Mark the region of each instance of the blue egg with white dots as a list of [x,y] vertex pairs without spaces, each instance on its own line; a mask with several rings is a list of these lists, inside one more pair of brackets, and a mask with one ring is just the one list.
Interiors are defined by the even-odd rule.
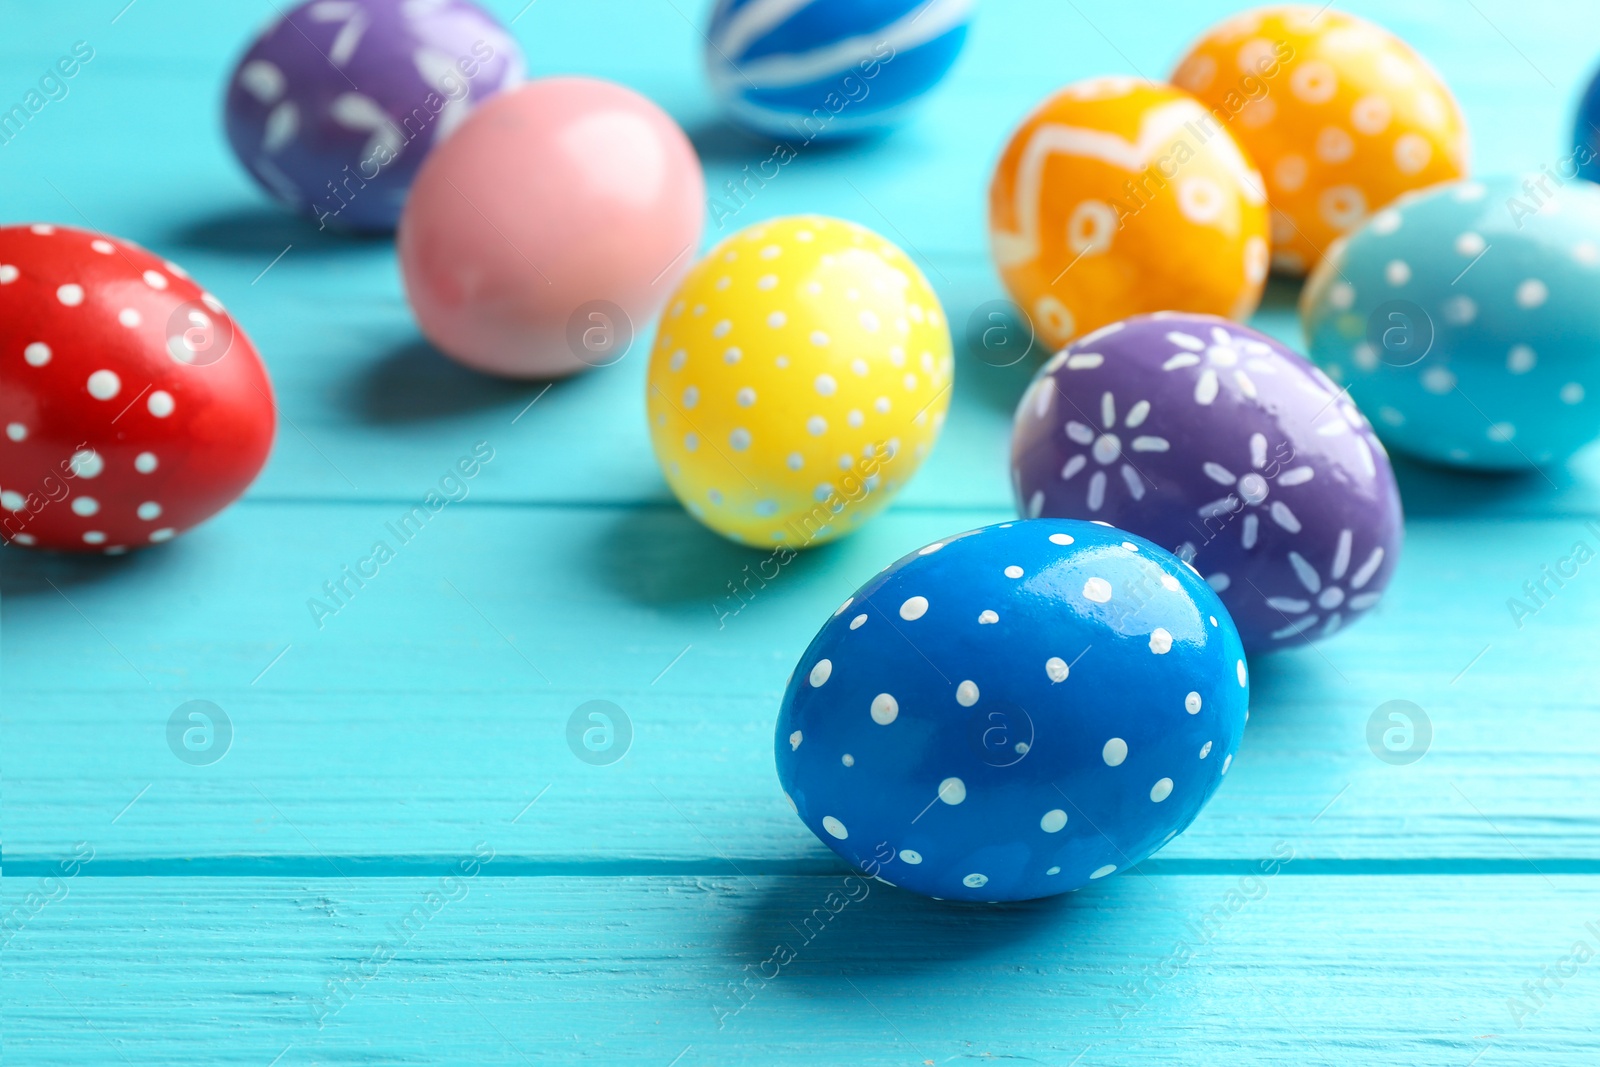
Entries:
[[1590,81],[1578,106],[1573,137],[1573,147],[1569,156],[1556,162],[1556,173],[1563,180],[1575,176],[1592,182],[1600,182],[1600,71]]
[[734,121],[754,131],[782,138],[791,151],[815,140],[834,140],[876,133],[890,127],[950,70],[965,42],[973,0],[719,0],[706,33],[705,61],[712,88]]
[[809,646],[790,680],[778,719],[775,750],[781,785],[807,827],[844,859],[896,886],[936,898],[991,902],[1030,899],[1071,891],[1138,863],[1190,824],[1227,774],[1247,720],[1248,672],[1240,637],[1217,595],[1190,566],[1150,541],[1100,523],[1037,518],[991,526],[932,542],[885,569],[840,606]]
[[1311,356],[1362,407],[1386,445],[1426,461],[1484,470],[1524,469],[1561,462],[1600,433],[1600,193],[1600,186],[1540,174],[1445,184],[1404,196],[1331,248],[1302,294],[1301,312]]

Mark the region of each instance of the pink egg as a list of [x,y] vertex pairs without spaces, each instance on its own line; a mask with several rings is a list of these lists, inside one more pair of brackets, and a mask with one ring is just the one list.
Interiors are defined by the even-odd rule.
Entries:
[[399,223],[398,250],[408,298],[428,339],[459,362],[493,373],[518,377],[558,377],[625,356],[635,330],[652,320],[693,260],[703,226],[705,186],[699,159],[682,129],[654,103],[625,87],[591,78],[567,77],[536,80],[489,100],[429,155],[414,184]]

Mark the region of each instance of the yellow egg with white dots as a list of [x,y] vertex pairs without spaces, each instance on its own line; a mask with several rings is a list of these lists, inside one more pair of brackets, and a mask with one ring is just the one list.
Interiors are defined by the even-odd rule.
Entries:
[[724,240],[690,271],[663,313],[649,367],[647,404],[653,448],[673,491],[696,518],[730,539],[754,546],[806,547],[849,533],[886,505],[926,458],[943,426],[953,382],[952,344],[941,304],[924,276],[900,249],[865,227],[829,217],[797,216],[762,222]]

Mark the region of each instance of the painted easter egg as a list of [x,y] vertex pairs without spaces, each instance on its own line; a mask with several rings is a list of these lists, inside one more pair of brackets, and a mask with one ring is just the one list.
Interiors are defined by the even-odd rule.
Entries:
[[705,62],[710,84],[731,118],[752,131],[779,137],[795,149],[816,140],[835,140],[880,132],[892,126],[949,71],[964,45],[974,0],[786,0],[778,5],[759,0],[718,0],[706,34]]
[[1126,320],[1077,341],[1042,367],[1014,415],[1012,457],[1016,496],[1021,514],[1103,520],[1149,538],[1191,563],[1222,598],[1252,654],[1331,635],[1376,605],[1391,577],[1403,539],[1402,509],[1390,462],[1366,420],[1321,370],[1270,337],[1215,317],[1162,313]]
[[693,516],[726,537],[753,546],[798,548],[846,534],[886,505],[923,462],[943,426],[953,380],[952,344],[940,302],[921,272],[902,251],[870,230],[850,222],[817,216],[797,216],[760,223],[724,240],[690,271],[662,316],[649,367],[647,404],[652,443],[669,485]]
[[1570,155],[1558,161],[1556,171],[1560,180],[1564,181],[1576,176],[1592,182],[1600,182],[1600,71],[1589,84],[1578,105]]
[[1600,433],[1600,242],[1600,189],[1586,182],[1556,183],[1538,174],[1450,184],[1404,197],[1349,237],[1311,277],[1302,296],[1302,317],[1312,356],[1337,381],[1344,384],[1390,445],[1425,460],[1478,469],[1514,469],[1559,462]]
[[425,163],[405,208],[396,242],[407,296],[426,336],[446,354],[482,371],[516,377],[558,377],[625,358],[636,330],[661,309],[666,295],[691,264],[702,230],[706,189],[698,157],[683,130],[654,103],[626,87],[593,78],[565,77],[536,80],[498,96],[476,111]]
[[309,0],[273,21],[252,44],[229,79],[225,103],[226,132],[237,157],[262,187],[287,206],[317,220],[320,227],[383,231],[395,227],[405,195],[424,157],[483,100],[523,79],[523,60],[517,44],[491,15],[467,0]]
[[932,897],[992,902],[1035,898],[1070,891],[1138,863],[1190,824],[1229,770],[1247,719],[1248,673],[1239,636],[1219,598],[1189,567],[1151,541],[1096,523],[1041,518],[991,526],[929,544],[885,569],[842,604],[808,646],[789,682],[778,718],[775,748],[780,783],[807,827],[843,858],[893,884]]
[[1265,200],[1260,178],[1232,138],[1192,97],[1169,87],[1121,77],[1084,80],[1052,96],[1015,131],[994,172],[990,190],[990,227],[993,256],[1012,298],[1030,315],[1039,336],[1055,349],[1081,334],[1134,314],[1166,308],[1247,318],[1258,304],[1269,265]]
[[39,224],[0,228],[0,419],[0,537],[13,544],[66,551],[113,554],[164,541],[211,516],[241,495],[266,462],[274,433],[275,411],[270,383],[252,344],[220,303],[177,266],[125,240],[71,227]]
[[1172,81],[1201,99],[1216,121],[1230,129],[1264,174],[1271,204],[1274,266],[1288,274],[1303,274],[1322,258],[1332,241],[1405,192],[1461,177],[1468,169],[1468,135],[1465,120],[1451,92],[1424,59],[1388,31],[1329,5],[1269,6],[1233,16],[1208,31],[1177,65]]

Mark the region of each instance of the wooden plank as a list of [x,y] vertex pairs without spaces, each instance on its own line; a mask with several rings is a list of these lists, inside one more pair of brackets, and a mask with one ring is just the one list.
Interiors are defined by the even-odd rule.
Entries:
[[[998,512],[895,509],[856,537],[799,558],[740,609],[726,587],[763,558],[702,532],[678,510],[479,506],[471,500],[449,507],[403,547],[384,526],[399,515],[390,505],[245,505],[164,550],[107,561],[10,554],[3,578],[7,844],[12,858],[48,858],[87,838],[115,857],[451,855],[475,825],[506,823],[547,786],[537,808],[507,831],[506,852],[557,861],[825,858],[777,791],[770,732],[784,681],[815,628],[858,584],[909,547],[1005,516]],[[1291,833],[1314,841],[1322,855],[1352,858],[1600,859],[1600,799],[1589,785],[1600,749],[1591,649],[1571,637],[1600,625],[1600,586],[1583,570],[1519,628],[1505,603],[1580,538],[1600,540],[1570,519],[1523,522],[1414,518],[1399,578],[1378,614],[1328,644],[1254,663],[1253,719],[1225,789],[1167,856],[1248,858]],[[576,760],[563,739],[567,718],[587,699],[613,700],[633,719],[636,741],[621,764],[596,769]],[[216,701],[235,725],[231,752],[216,766],[190,767],[168,749],[165,728],[173,709],[192,698]],[[1411,699],[1432,718],[1432,751],[1410,767],[1383,763],[1368,749],[1367,722],[1381,703]],[[305,603],[378,538],[396,541],[397,556],[318,629]],[[110,836],[100,832],[138,794]]]
[[[1253,873],[1208,877],[1119,877],[1060,899],[980,908],[937,904],[856,877],[502,878],[493,859],[451,879],[96,878],[92,861],[29,915],[7,945],[4,978],[8,1059],[39,1066],[82,1063],[266,1065],[408,1063],[881,1064],[1011,1061],[1064,1065],[1401,1063],[1423,1067],[1487,1064],[1569,1067],[1594,1063],[1600,961],[1576,962],[1574,946],[1600,951],[1600,888],[1592,877],[1413,878],[1301,876],[1304,848],[1288,840],[1256,859]],[[37,886],[5,881],[8,908]]]

